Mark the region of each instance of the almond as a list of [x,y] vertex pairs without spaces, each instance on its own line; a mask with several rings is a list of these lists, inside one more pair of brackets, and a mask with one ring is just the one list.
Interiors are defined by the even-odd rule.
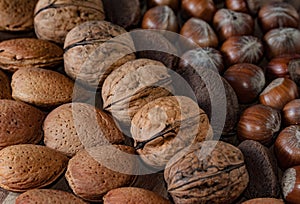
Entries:
[[56,151],[44,146],[29,144],[23,144],[21,145],[16,145],[10,146],[0,150],[0,187],[4,189],[16,192],[24,192],[24,191],[36,188],[40,188],[48,185],[55,181],[63,172],[66,166],[67,166],[68,158],[62,154]]

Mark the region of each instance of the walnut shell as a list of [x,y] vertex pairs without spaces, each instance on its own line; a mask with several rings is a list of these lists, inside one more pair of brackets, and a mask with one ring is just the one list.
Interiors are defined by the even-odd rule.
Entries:
[[208,118],[204,111],[190,98],[182,96],[171,96],[159,98],[143,106],[134,116],[132,121],[131,130],[132,137],[135,141],[135,147],[145,163],[155,168],[163,168],[172,156],[184,148],[194,143],[203,141],[206,139],[211,139],[212,133]]
[[222,203],[230,203],[240,196],[241,194],[247,186],[249,178],[241,151],[237,148],[227,143],[219,141],[205,141],[190,148],[187,148],[176,155],[168,162],[164,174],[168,189],[175,203],[175,204]]

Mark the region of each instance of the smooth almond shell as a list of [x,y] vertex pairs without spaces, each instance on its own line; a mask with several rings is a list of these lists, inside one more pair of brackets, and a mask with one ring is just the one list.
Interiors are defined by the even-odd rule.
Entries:
[[17,71],[13,74],[11,83],[12,89],[12,97],[17,100],[19,100],[41,107],[51,107],[66,103],[71,102],[73,93],[74,82],[70,79],[63,75],[59,73],[54,71],[36,68],[30,68],[26,69],[22,69]]
[[16,192],[23,192],[32,189],[36,188],[40,188],[48,185],[55,181],[63,172],[66,166],[67,166],[68,158],[62,154],[56,151],[44,146],[35,145],[31,144],[24,144],[22,145],[16,145],[10,146],[5,148],[0,151],[0,187],[4,189]]

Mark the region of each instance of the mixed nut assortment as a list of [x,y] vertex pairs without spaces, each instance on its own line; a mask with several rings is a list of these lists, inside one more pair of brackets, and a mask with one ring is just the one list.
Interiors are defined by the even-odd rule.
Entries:
[[42,203],[166,204],[231,203],[255,204],[300,203],[300,101],[299,97],[300,77],[300,2],[295,0],[81,0],[2,0],[0,6],[0,202],[21,204]]

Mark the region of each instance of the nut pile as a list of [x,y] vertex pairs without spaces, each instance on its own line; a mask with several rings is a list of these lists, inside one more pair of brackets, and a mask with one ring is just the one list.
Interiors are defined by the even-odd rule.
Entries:
[[0,203],[47,203],[162,204],[189,204],[208,203],[237,204],[300,203],[300,22],[300,5],[298,0],[83,0],[2,0],[0,7]]

